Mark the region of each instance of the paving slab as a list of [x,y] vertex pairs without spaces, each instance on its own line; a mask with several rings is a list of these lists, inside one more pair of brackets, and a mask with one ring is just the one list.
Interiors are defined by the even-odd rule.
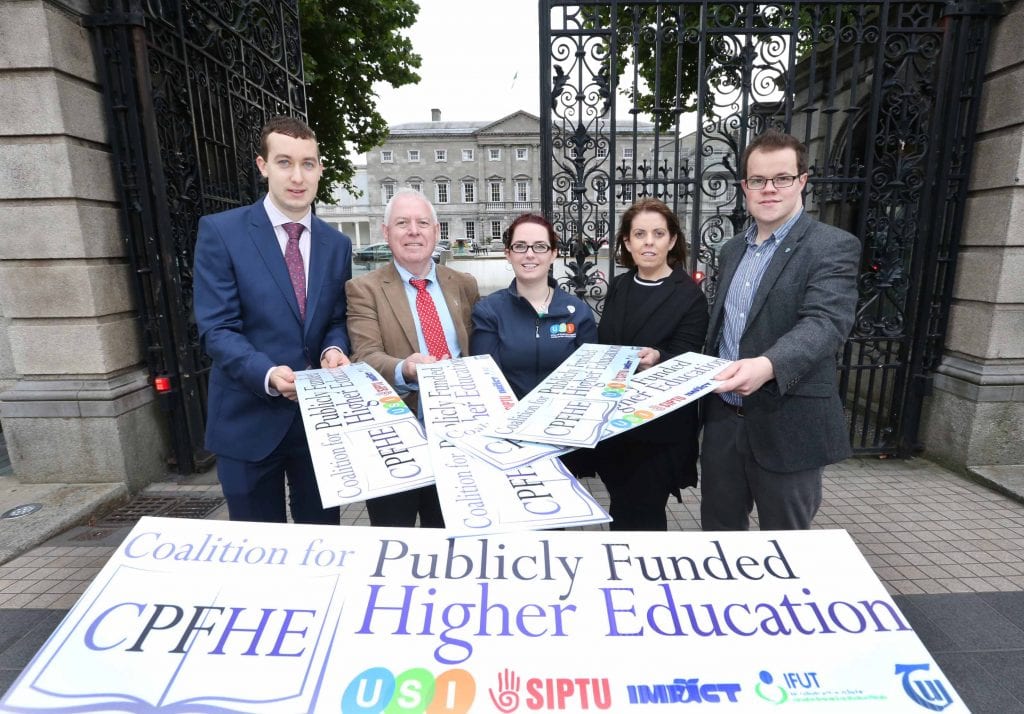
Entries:
[[7,562],[68,528],[87,522],[93,516],[127,499],[128,491],[125,485],[116,483],[96,484],[24,484],[12,476],[0,477],[0,515],[16,509],[32,512],[15,517],[0,518],[0,565]]

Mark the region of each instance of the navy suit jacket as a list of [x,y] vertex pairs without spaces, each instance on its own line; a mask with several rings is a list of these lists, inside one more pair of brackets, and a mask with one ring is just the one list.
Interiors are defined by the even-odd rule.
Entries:
[[244,461],[258,461],[267,457],[282,441],[298,411],[297,404],[283,397],[271,397],[265,390],[265,377],[272,366],[287,365],[296,371],[319,367],[321,351],[334,345],[350,353],[346,324],[345,283],[351,275],[351,240],[321,220],[312,216],[305,322],[301,317],[282,251],[261,199],[255,204],[200,218],[195,256],[194,309],[202,347],[213,362],[209,383],[205,447],[217,454]]
[[[836,354],[842,347],[853,325],[858,294],[856,280],[861,248],[859,240],[851,234],[820,222],[804,212],[774,254],[753,298],[739,346],[740,359],[764,355],[772,361],[775,377],[743,400],[747,438],[752,455],[761,466],[772,471],[787,473],[821,467],[851,456],[850,437],[838,392]],[[707,352],[716,355],[723,324],[725,299],[746,246],[742,233],[725,244],[720,250],[720,281],[710,317]]]

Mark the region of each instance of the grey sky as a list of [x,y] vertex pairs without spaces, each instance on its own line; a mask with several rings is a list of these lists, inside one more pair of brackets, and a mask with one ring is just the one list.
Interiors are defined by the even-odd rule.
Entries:
[[414,48],[422,57],[420,84],[395,89],[383,84],[377,87],[379,112],[389,124],[431,120],[431,108],[441,108],[442,119],[451,121],[496,119],[520,109],[536,115],[538,111],[538,4],[531,0],[418,0],[420,8],[416,25],[408,32]]

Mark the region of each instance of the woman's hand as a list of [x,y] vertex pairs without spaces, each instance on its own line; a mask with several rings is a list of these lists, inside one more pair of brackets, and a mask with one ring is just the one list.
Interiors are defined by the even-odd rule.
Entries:
[[644,347],[639,350],[638,356],[640,361],[637,370],[637,371],[641,371],[657,364],[660,360],[660,352],[656,349],[648,347]]

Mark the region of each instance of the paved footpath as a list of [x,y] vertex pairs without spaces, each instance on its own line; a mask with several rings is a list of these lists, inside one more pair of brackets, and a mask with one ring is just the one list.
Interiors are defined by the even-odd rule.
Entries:
[[[906,461],[859,458],[833,466],[826,471],[824,500],[815,528],[846,528],[971,711],[977,714],[1024,714],[1024,503],[920,459]],[[139,516],[173,514],[224,519],[226,514],[214,476],[208,473],[184,483],[156,483],[114,515],[91,525],[71,528],[0,566],[0,692],[5,691],[83,591]],[[699,493],[688,490],[682,504],[670,503],[670,529],[698,530]],[[369,525],[364,507],[356,505],[343,510],[343,524]],[[598,479],[584,480],[601,503],[607,504],[607,495]]]

